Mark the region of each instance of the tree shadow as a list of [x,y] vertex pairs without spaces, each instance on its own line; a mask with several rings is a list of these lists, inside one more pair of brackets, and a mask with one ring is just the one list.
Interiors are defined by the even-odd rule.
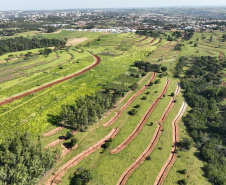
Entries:
[[47,118],[48,116],[47,121],[53,125],[66,128],[69,129],[74,130],[77,129],[72,126],[63,124],[62,121],[61,117],[57,115],[48,114],[47,116]]

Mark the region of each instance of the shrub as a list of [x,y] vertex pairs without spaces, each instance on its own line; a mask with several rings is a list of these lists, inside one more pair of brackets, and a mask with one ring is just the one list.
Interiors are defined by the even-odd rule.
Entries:
[[134,83],[131,88],[134,92],[139,86],[137,83]]
[[89,181],[92,180],[92,176],[90,172],[89,171],[89,170],[81,168],[80,168],[74,173],[73,177],[71,177],[70,181],[70,185],[84,185],[88,184]]
[[186,185],[187,183],[186,179],[182,179],[182,180],[177,181],[177,184],[182,185]]
[[148,98],[145,96],[144,96],[140,99],[145,100]]
[[151,86],[155,83],[151,82],[150,81],[149,86]]
[[134,108],[140,108],[140,105],[138,103],[135,107],[134,105]]
[[147,155],[146,160],[151,160],[151,158],[152,157],[148,156]]
[[71,139],[73,136],[73,132],[71,131],[67,131],[66,135],[67,139]]
[[73,147],[77,144],[78,140],[74,137],[72,138],[70,143],[71,147]]
[[189,150],[191,149],[193,145],[193,141],[191,139],[187,138],[183,138],[182,141],[181,140],[178,144],[178,146],[184,149]]
[[166,70],[167,72],[167,68],[168,67],[165,66],[161,67],[161,71],[165,72]]
[[133,109],[127,113],[129,113],[129,115],[133,115],[137,114],[138,111],[135,109]]
[[155,85],[156,84],[160,83],[160,79],[159,79],[155,81]]

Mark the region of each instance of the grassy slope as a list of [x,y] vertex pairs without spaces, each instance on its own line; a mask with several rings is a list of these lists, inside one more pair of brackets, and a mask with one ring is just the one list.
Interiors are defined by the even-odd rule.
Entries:
[[[135,50],[132,50],[123,54],[125,55],[119,55],[114,57],[108,56],[101,56],[102,59],[101,64],[94,69],[76,78],[67,81],[44,90],[34,94],[15,101],[10,104],[5,105],[0,107],[0,119],[2,127],[0,135],[2,139],[2,137],[10,134],[11,129],[13,126],[17,129],[22,131],[27,130],[31,132],[35,135],[40,133],[44,131],[47,127],[51,125],[48,120],[49,114],[56,115],[60,110],[61,105],[68,104],[72,102],[79,97],[96,91],[101,88],[98,84],[113,80],[117,76],[127,71],[130,65],[134,63],[134,61],[139,60],[148,52],[139,51]],[[91,46],[83,48],[88,50],[88,49],[93,51],[97,54],[105,49],[105,47],[99,46]],[[116,40],[121,40],[127,35],[124,34],[120,35],[114,35],[114,37],[110,36],[105,42],[110,42]],[[109,48],[113,48],[110,45]]]

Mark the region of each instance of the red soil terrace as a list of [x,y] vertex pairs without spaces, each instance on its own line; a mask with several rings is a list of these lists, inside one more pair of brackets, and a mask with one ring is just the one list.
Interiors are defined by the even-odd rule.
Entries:
[[52,86],[68,80],[72,78],[76,77],[86,72],[100,64],[101,58],[99,56],[95,55],[92,55],[95,57],[96,61],[94,64],[87,68],[82,70],[81,71],[66,77],[60,79],[49,83],[37,88],[33,90],[28,91],[24,93],[11,97],[8,98],[0,102],[0,106],[6,104],[10,103],[16,100],[32,94],[40,91],[44,89],[48,88]]

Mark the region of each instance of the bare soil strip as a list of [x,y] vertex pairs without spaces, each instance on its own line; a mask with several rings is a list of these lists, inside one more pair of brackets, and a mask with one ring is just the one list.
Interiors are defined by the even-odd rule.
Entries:
[[[166,118],[172,109],[172,102],[171,100],[169,104],[167,107],[158,123],[158,127],[157,127],[152,139],[149,144],[148,146],[142,154],[137,158],[135,162],[130,165],[122,175],[119,180],[118,179],[117,185],[125,185],[128,179],[132,174],[145,160],[152,152],[155,148],[161,135],[161,134],[163,127],[161,123],[160,125],[160,122],[164,122],[166,120],[165,116],[166,114]],[[177,87],[175,94],[176,96],[180,91],[180,87],[178,84]],[[174,99],[176,98],[171,98]],[[164,117],[165,119],[163,119]],[[174,103],[173,104],[174,106]]]
[[145,150],[136,160],[122,175],[119,180],[118,179],[117,185],[125,185],[128,179],[137,168],[141,165],[154,149],[157,144],[159,138],[161,134],[162,126],[161,124],[158,124],[158,126],[151,141],[148,146]]
[[150,37],[144,37],[143,39],[136,41],[125,41],[129,43],[141,42],[149,38]]
[[170,169],[173,165],[176,160],[177,155],[175,151],[176,151],[177,147],[176,148],[176,143],[179,142],[179,136],[178,123],[180,119],[181,119],[186,109],[187,105],[184,101],[180,110],[175,118],[172,123],[173,131],[173,146],[170,153],[169,157],[164,165],[160,171],[155,181],[154,185],[162,185]]
[[[58,139],[52,142],[45,146],[45,148],[50,148],[55,146],[62,142],[63,142],[67,139],[65,138],[61,138],[63,139]],[[74,136],[78,131],[79,130],[74,130],[73,133]],[[58,128],[63,128],[61,127],[60,127]]]
[[160,40],[156,43],[150,45],[148,46],[153,46],[157,45],[162,42],[162,39],[158,39]]
[[143,44],[138,44],[134,46],[140,46],[138,47],[142,46],[153,43],[157,38],[154,38],[148,42]]
[[71,148],[67,148],[63,145],[62,144],[63,151],[62,149],[62,154],[60,155],[64,156],[70,152],[71,151],[77,148],[78,146],[79,145],[75,145],[75,146]]
[[61,179],[65,174],[68,170],[70,168],[75,166],[80,162],[86,157],[88,156],[100,148],[105,142],[111,138],[113,138],[118,134],[119,130],[118,128],[114,128],[110,133],[98,142],[92,146],[82,152],[76,156],[66,163],[61,167],[60,167],[58,171],[51,176],[45,184],[46,185],[53,185],[57,184],[61,182]]
[[66,81],[70,79],[78,76],[86,72],[100,64],[101,58],[99,56],[95,55],[93,55],[96,60],[96,62],[92,65],[91,66],[84,69],[79,72],[76,73],[60,79],[49,83],[32,90],[26,92],[12,97],[10,97],[0,102],[0,106],[6,104],[7,104],[18,99],[22,98],[26,96],[37,92],[52,86],[62,82]]
[[123,111],[137,98],[140,94],[144,92],[144,90],[146,90],[150,82],[152,82],[155,78],[157,74],[157,73],[154,72],[153,75],[149,81],[147,85],[146,85],[135,94],[123,105],[119,111],[120,112],[116,112],[114,117],[113,117],[106,123],[102,125],[105,127],[107,127],[111,125],[121,116]]
[[64,128],[62,127],[58,127],[54,129],[49,132],[43,134],[44,137],[47,137],[52,135],[62,130]]
[[133,140],[141,131],[143,127],[146,123],[151,114],[166,92],[168,88],[170,82],[171,81],[167,79],[167,81],[161,93],[160,94],[149,108],[142,118],[141,120],[134,130],[130,135],[130,136],[125,139],[121,144],[114,149],[111,150],[111,154],[116,154],[120,152],[130,144]]

